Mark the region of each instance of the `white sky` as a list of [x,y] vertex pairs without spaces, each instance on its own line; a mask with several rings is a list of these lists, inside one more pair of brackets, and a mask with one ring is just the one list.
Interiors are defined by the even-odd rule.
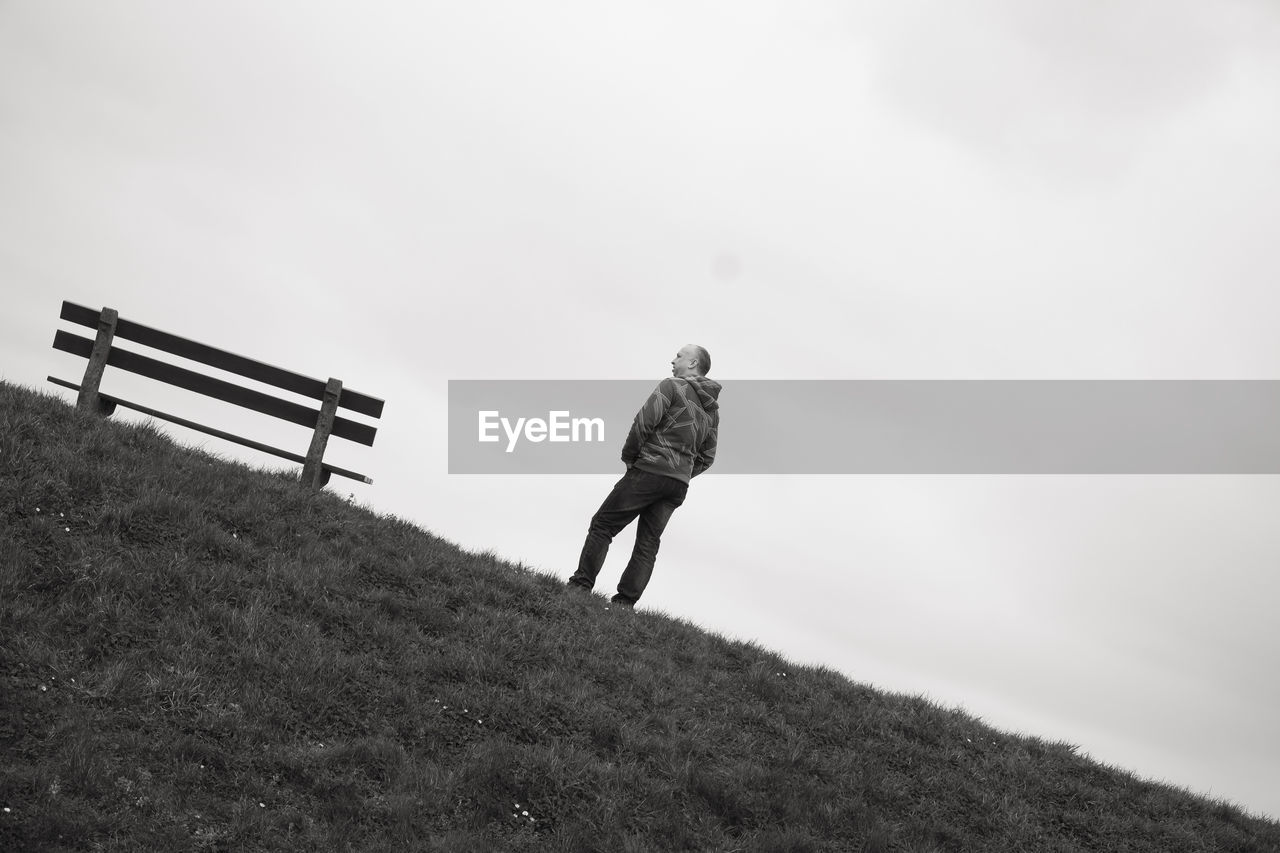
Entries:
[[[1280,307],[1280,10],[1265,0],[1053,0],[605,3],[10,2],[0,7],[0,377],[47,389],[46,373],[77,380],[83,363],[49,348],[63,298],[322,378],[330,374],[389,402],[375,448],[331,446],[328,460],[372,474],[375,486],[334,485],[449,538],[567,578],[609,477],[447,477],[445,382],[465,378],[662,378],[680,344],[706,345],[728,400],[734,378],[1280,378],[1275,318]],[[926,694],[1004,728],[1077,743],[1096,759],[1280,815],[1280,684],[1276,681],[1280,481],[1273,477],[721,477],[706,475],[673,519],[643,604],[890,690]],[[179,413],[304,451],[307,431],[183,397]],[[174,395],[108,371],[105,388],[162,408]],[[616,584],[632,535],[618,538],[597,588]],[[266,465],[272,459],[170,428],[212,451]]]

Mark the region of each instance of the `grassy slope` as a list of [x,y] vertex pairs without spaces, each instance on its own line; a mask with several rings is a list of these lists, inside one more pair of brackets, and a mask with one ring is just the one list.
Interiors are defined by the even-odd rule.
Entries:
[[255,471],[176,446],[157,431],[81,416],[56,398],[0,383],[0,807],[0,850],[697,850],[1017,850],[1280,851],[1280,826],[1170,787],[1147,783],[1076,755],[1070,746],[1008,735],[922,699],[880,693],[827,670],[797,666],[755,645],[731,642],[669,617],[607,610],[600,597],[565,595],[558,579],[459,549],[401,520],[370,513],[331,494],[307,495],[283,475]]

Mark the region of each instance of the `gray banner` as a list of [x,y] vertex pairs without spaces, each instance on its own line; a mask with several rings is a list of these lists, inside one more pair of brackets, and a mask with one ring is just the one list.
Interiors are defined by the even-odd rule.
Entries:
[[[1280,380],[728,380],[721,395],[721,429],[714,474],[1280,474]],[[620,452],[634,415],[658,381],[630,380],[455,380],[449,382],[449,470],[450,474],[615,474],[621,472]]]

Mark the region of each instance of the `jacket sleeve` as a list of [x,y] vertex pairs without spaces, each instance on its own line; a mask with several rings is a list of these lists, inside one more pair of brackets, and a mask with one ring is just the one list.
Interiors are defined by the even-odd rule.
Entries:
[[712,413],[711,420],[706,438],[698,449],[690,477],[695,477],[707,470],[714,463],[718,441],[718,429],[719,413],[716,411]]
[[635,416],[622,450],[621,458],[627,466],[631,466],[637,461],[640,452],[646,442],[653,434],[656,428],[660,424],[670,402],[670,390],[666,387],[670,380],[663,380],[654,390]]

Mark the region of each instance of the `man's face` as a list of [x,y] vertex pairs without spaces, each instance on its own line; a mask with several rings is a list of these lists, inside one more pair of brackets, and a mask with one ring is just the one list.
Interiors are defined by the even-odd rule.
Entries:
[[683,377],[697,373],[696,358],[695,352],[691,346],[685,346],[679,350],[672,362],[672,374],[676,377]]

